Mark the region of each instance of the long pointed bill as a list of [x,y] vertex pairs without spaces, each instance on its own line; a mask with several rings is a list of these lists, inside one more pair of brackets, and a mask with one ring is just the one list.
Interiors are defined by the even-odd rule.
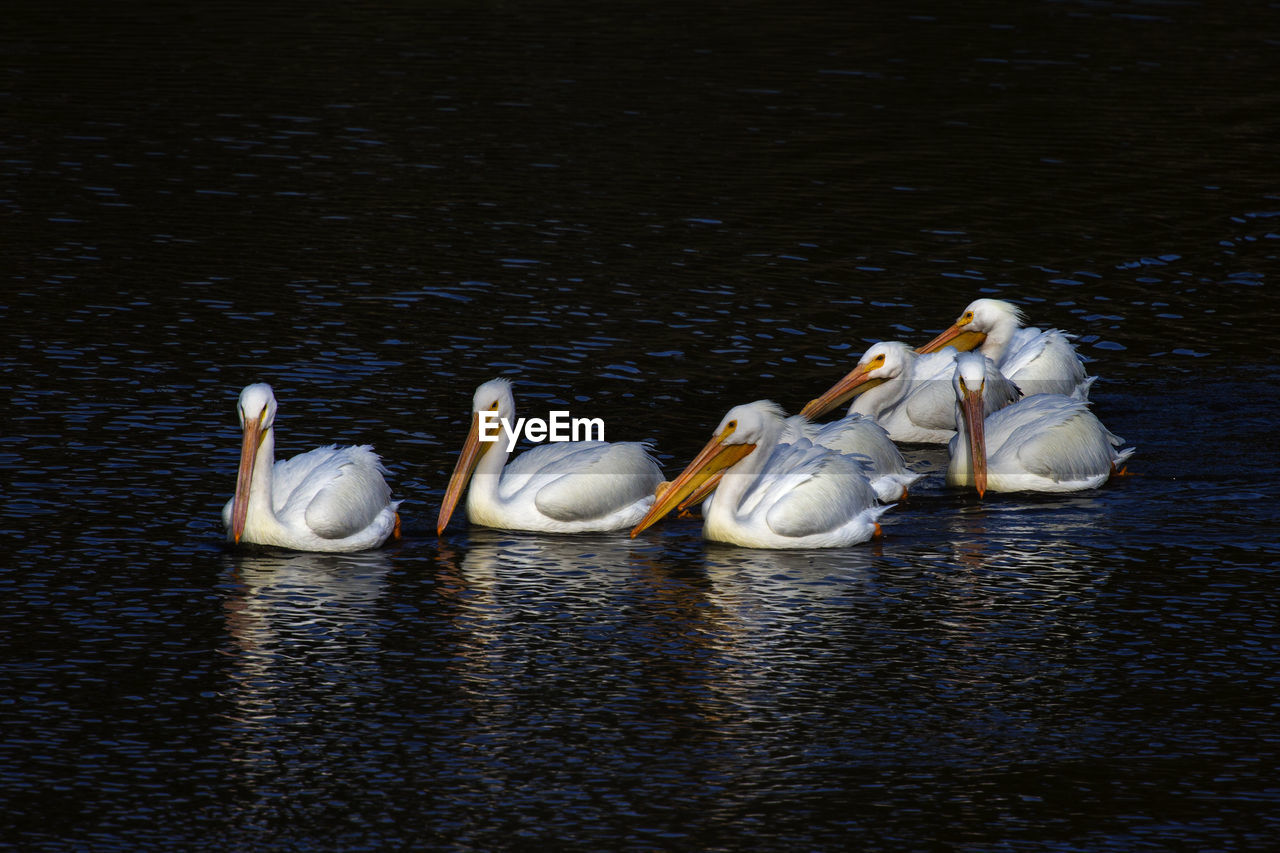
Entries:
[[981,499],[983,497],[987,486],[987,463],[984,432],[984,414],[983,395],[981,386],[976,390],[964,389],[962,409],[967,428],[971,466],[975,486]]
[[447,487],[438,516],[437,527],[438,536],[445,529],[467,484],[481,456],[492,446],[494,442],[480,442],[479,413],[473,413],[471,426]]
[[657,499],[649,511],[630,533],[632,539],[655,523],[697,491],[702,484],[735,464],[755,449],[756,444],[737,444],[727,445],[722,442],[734,431],[731,425],[720,434],[712,438],[703,449]]
[[801,415],[811,421],[844,404],[859,394],[883,383],[885,379],[869,377],[866,365],[859,365],[819,397],[809,402],[801,411]]
[[917,348],[917,353],[924,354],[935,352],[949,345],[960,351],[969,351],[982,344],[986,337],[985,333],[967,329],[963,326],[956,324],[945,330],[927,344]]
[[235,490],[233,498],[232,521],[232,534],[234,543],[238,544],[242,536],[247,517],[253,473],[263,436],[261,420],[245,421],[243,431],[242,446]]

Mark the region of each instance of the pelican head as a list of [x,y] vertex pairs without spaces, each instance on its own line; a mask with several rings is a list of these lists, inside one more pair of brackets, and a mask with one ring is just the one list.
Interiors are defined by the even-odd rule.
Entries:
[[233,501],[231,530],[234,542],[238,544],[243,533],[248,513],[253,472],[264,440],[272,428],[277,410],[277,402],[271,386],[265,383],[255,383],[245,387],[241,392],[238,403],[238,415],[243,431],[240,461]]
[[511,419],[515,416],[515,406],[511,380],[503,378],[496,378],[481,384],[474,393],[472,409],[473,415],[486,410],[496,411],[500,418]]
[[987,464],[984,431],[985,426],[984,401],[984,387],[986,375],[986,358],[979,353],[965,352],[958,355],[952,381],[957,403],[957,426],[967,433],[971,466],[974,482],[980,498],[984,495],[987,483]]
[[515,416],[515,406],[510,379],[498,378],[482,383],[474,393],[470,429],[446,490],[438,516],[437,533],[442,533],[449,521],[463,492],[481,458],[495,446],[498,442],[480,441],[481,413],[494,412],[499,420],[513,421]]
[[1024,316],[1020,308],[1007,301],[989,298],[981,298],[970,303],[955,322],[931,341],[918,349],[919,353],[931,353],[949,345],[961,351],[971,350],[983,344],[990,335],[1007,343],[1018,326],[1023,322]]
[[684,501],[709,479],[732,467],[762,445],[767,449],[774,445],[785,426],[785,415],[781,407],[772,401],[763,400],[737,406],[727,413],[715,430],[711,439],[674,481],[660,494],[652,507],[631,532],[632,538],[656,522]]
[[809,402],[800,413],[807,419],[813,420],[847,402],[854,397],[882,383],[905,376],[909,376],[917,353],[904,343],[892,341],[883,341],[875,344],[862,355],[854,369],[819,397]]

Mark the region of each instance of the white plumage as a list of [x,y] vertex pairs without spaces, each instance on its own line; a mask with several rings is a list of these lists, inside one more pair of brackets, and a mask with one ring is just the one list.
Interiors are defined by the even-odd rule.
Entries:
[[1021,326],[1025,316],[1018,307],[1004,300],[982,298],[972,302],[953,324],[920,349],[920,353],[932,353],[949,344],[962,351],[978,347],[981,352],[997,364],[1002,373],[1018,385],[1023,395],[1062,394],[1085,400],[1095,377],[1088,377],[1081,359],[1064,333],[1059,330]]
[[[892,440],[911,443],[946,444],[955,434],[954,401],[951,385],[957,351],[950,346],[932,354],[920,354],[903,342],[883,341],[873,345],[862,355],[854,369],[818,398],[806,405],[801,414],[809,418],[816,418],[852,398],[849,413],[868,416],[885,429]],[[1020,397],[1018,387],[1001,373],[992,362],[988,362],[984,398],[987,413],[1002,407]]]
[[982,419],[977,400],[984,379],[983,358],[979,353],[964,353],[958,358],[953,379],[957,433],[950,446],[950,459],[946,479],[950,486],[975,486],[981,496],[987,490],[1003,492],[1033,491],[1062,493],[1099,487],[1133,454],[1134,448],[1118,449],[1124,441],[1106,429],[1083,400],[1054,393],[1029,396]]
[[467,490],[467,515],[472,523],[495,528],[563,533],[615,530],[635,525],[653,503],[655,489],[662,480],[661,470],[641,442],[606,443],[601,441],[553,442],[535,446],[507,464],[509,454],[505,436],[496,441],[480,441],[480,412],[492,411],[510,424],[515,419],[515,405],[509,380],[495,379],[480,385],[473,397],[471,428],[447,488],[438,518],[437,532],[444,532],[463,490]]
[[270,385],[258,382],[242,389],[237,409],[244,432],[235,495],[223,508],[223,521],[230,539],[303,551],[350,552],[379,547],[399,528],[398,501],[392,502],[379,458],[369,446],[323,447],[278,462],[274,461],[274,420],[278,405]]
[[781,408],[770,401],[760,401],[731,408],[701,452],[667,488],[632,532],[633,538],[679,504],[709,478],[723,471],[714,499],[704,515],[703,535],[707,539],[758,548],[814,548],[846,546],[864,541],[879,533],[877,518],[888,508],[879,504],[867,476],[868,462],[862,457],[843,454],[798,437],[792,445],[779,443],[787,422]]
[[871,416],[853,413],[843,418],[824,424],[816,424],[799,414],[786,419],[783,431],[779,439],[779,444],[794,444],[800,439],[805,439],[816,445],[848,455],[860,455],[869,463],[866,472],[871,485],[880,500],[887,503],[905,499],[909,486],[924,476],[909,469],[905,459],[887,431]]

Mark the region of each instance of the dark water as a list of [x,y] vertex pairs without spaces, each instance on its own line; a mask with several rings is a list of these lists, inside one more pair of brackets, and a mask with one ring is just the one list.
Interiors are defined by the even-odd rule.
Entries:
[[[6,424],[0,437],[6,557],[0,570],[0,845],[23,849],[354,849],[439,848],[1005,850],[1266,849],[1280,832],[1277,582],[1277,257],[1280,252],[1280,11],[1274,3],[453,3],[313,4],[289,11],[139,3],[12,9],[0,37],[0,232]],[[1095,412],[1139,449],[1129,477],[1077,496],[974,500],[930,479],[886,516],[883,542],[830,552],[765,553],[703,543],[696,521],[666,521],[644,536],[538,537],[456,527],[441,541],[433,525],[477,383],[506,374],[527,414],[553,406],[605,420],[609,439],[650,439],[674,475],[731,405],[767,396],[796,411],[879,338],[925,341],[980,293],[1014,298],[1036,323],[1074,331],[1095,375]],[[407,538],[370,555],[331,556],[226,550],[218,513],[235,480],[238,389],[258,379],[275,385],[283,456],[333,441],[374,443],[388,463]]]

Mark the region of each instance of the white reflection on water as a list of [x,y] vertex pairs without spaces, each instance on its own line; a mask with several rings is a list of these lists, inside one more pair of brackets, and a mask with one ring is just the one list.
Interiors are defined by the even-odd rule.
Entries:
[[294,653],[310,653],[317,644],[347,636],[362,636],[361,624],[378,618],[371,607],[383,593],[391,562],[381,551],[347,555],[304,553],[237,557],[235,574],[241,585],[227,601],[227,629],[240,653],[240,685],[255,685],[245,692],[246,710],[269,705],[261,690],[279,691],[284,686],[276,679],[282,674],[277,664],[294,658]]
[[363,761],[358,738],[349,737],[350,718],[370,684],[376,684],[378,643],[382,630],[377,609],[392,564],[385,551],[355,554],[267,553],[235,556],[233,581],[238,582],[225,604],[226,627],[235,657],[227,690],[230,724],[226,730],[224,748],[231,760],[226,773],[242,796],[231,806],[245,825],[276,816],[282,795],[317,785],[310,775],[316,766],[357,766]]
[[[643,754],[649,778],[682,788],[690,802],[744,769],[744,728],[755,722],[756,708],[742,696],[743,686],[759,682],[749,671],[759,666],[738,613],[722,607],[696,556],[686,571],[674,566],[667,553],[624,536],[548,537],[473,529],[470,548],[439,555],[456,610],[458,645],[453,665],[475,728],[460,735],[468,742],[458,750],[512,797],[522,796],[515,783],[525,763],[569,761],[597,736],[618,762]],[[628,809],[647,809],[638,790]],[[607,765],[584,772],[609,774]]]

